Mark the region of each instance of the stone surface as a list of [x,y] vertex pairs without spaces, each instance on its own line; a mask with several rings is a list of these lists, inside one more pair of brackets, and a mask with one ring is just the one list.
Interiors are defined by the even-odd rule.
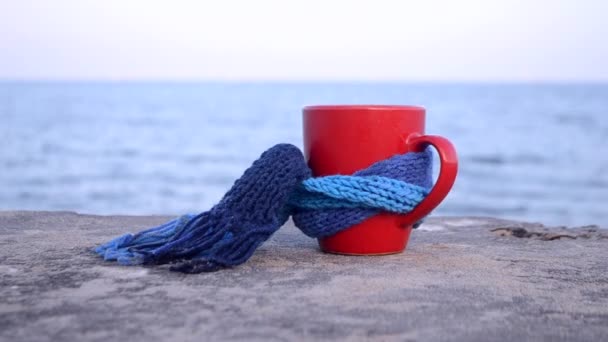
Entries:
[[168,217],[89,216],[66,212],[0,212],[0,340],[5,341],[124,341],[309,340],[329,339],[398,341],[417,340],[518,341],[525,340],[608,341],[608,231],[592,227],[568,229],[485,218],[432,218],[420,229],[414,232],[407,250],[404,254],[376,257],[354,257],[322,254],[315,243],[290,225],[285,226],[244,265],[215,273],[188,275],[169,272],[166,267],[124,267],[103,261],[90,251],[93,246],[119,234],[164,222]]

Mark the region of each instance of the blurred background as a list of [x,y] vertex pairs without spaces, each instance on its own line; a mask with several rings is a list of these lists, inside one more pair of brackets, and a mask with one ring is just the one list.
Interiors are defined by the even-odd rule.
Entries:
[[607,2],[603,0],[555,1],[464,0],[460,1],[255,1],[53,0],[1,0],[0,5],[0,209],[64,210],[101,214],[176,214],[202,211],[212,206],[261,152],[275,143],[288,142],[302,147],[301,107],[312,104],[412,104],[427,107],[427,132],[450,138],[460,155],[460,173],[453,191],[434,214],[492,216],[562,225],[598,224],[608,228],[608,45]]

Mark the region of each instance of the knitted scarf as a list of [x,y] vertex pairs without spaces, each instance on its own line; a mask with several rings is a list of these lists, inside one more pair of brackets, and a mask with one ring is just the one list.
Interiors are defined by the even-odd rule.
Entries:
[[157,264],[172,263],[171,270],[189,273],[209,272],[241,264],[248,260],[259,246],[284,224],[291,215],[296,226],[305,234],[314,238],[327,237],[361,222],[383,211],[406,214],[425,198],[432,186],[432,156],[429,149],[421,152],[398,155],[376,163],[351,175],[336,175],[313,178],[302,153],[297,147],[287,144],[279,144],[264,152],[213,208],[197,215],[184,215],[162,225],[133,234],[123,235],[95,248],[95,252],[108,261],[115,261],[124,265]]

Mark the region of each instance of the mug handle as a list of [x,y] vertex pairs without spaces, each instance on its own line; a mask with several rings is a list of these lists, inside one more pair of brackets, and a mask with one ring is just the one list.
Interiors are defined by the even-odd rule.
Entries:
[[438,179],[430,192],[425,199],[418,204],[412,211],[405,215],[406,218],[403,226],[410,226],[422,219],[426,216],[443,201],[453,186],[457,174],[458,166],[457,154],[454,147],[450,141],[440,136],[430,135],[423,135],[416,133],[409,135],[406,139],[406,143],[410,151],[420,152],[430,145],[434,147],[438,153],[441,164]]

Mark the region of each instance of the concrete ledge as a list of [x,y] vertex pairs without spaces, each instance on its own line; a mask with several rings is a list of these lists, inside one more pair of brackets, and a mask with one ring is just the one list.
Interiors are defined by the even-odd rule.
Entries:
[[210,274],[186,275],[169,272],[166,267],[123,267],[104,262],[90,252],[90,248],[116,235],[167,221],[167,217],[96,216],[64,212],[0,212],[0,340],[5,341],[130,341],[299,340],[333,339],[399,341],[414,340],[520,341],[525,340],[608,341],[608,231],[593,226],[567,229],[487,218],[430,218],[422,228],[414,232],[406,253],[398,255],[375,257],[353,257],[322,254],[315,243],[290,225],[284,227],[243,266]]

